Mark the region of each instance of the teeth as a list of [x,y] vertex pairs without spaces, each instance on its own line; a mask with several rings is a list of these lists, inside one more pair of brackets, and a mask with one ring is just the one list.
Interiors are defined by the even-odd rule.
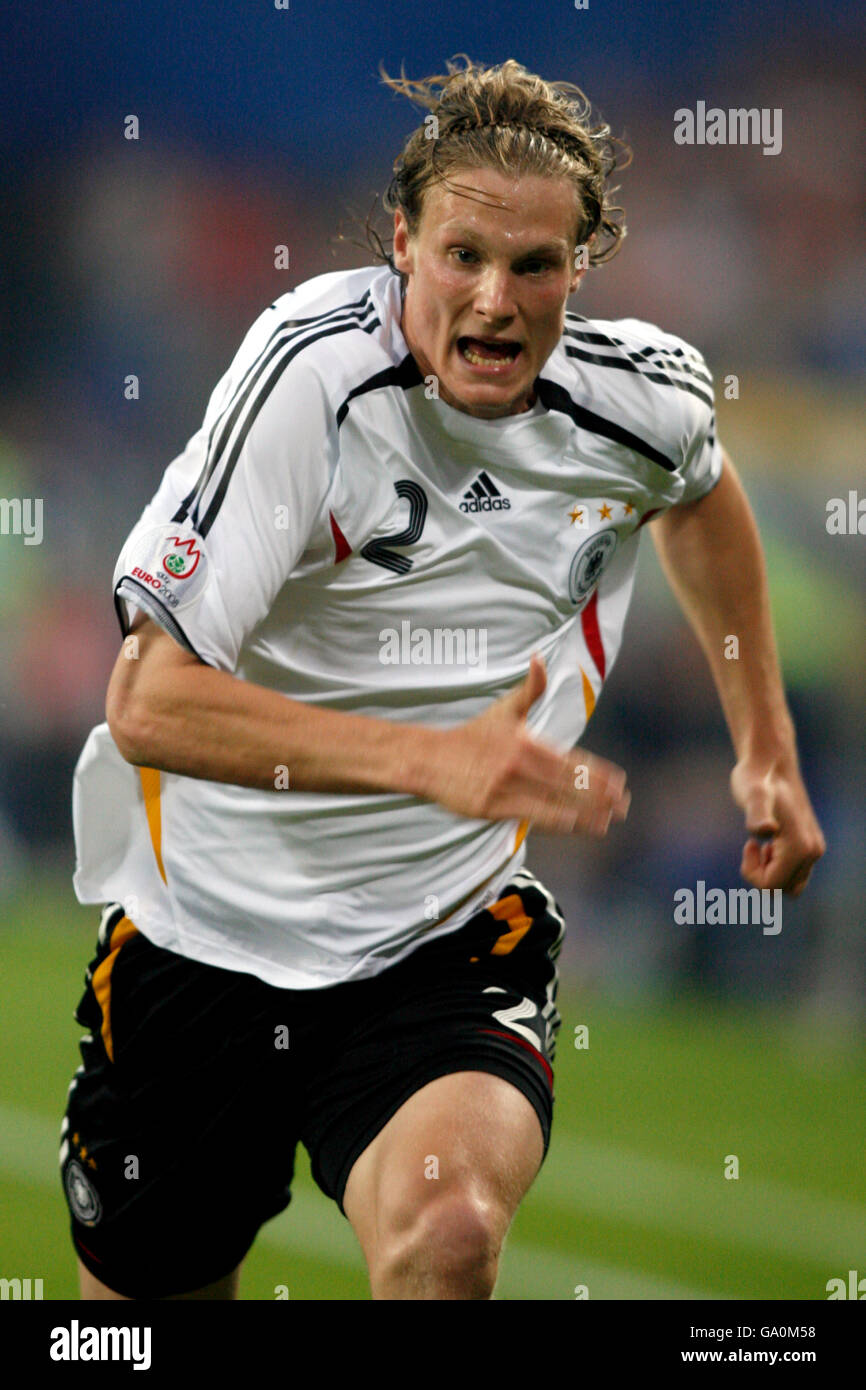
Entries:
[[489,365],[492,363],[509,363],[515,359],[510,355],[500,358],[493,358],[481,356],[468,347],[462,349],[462,355],[470,362],[477,365]]

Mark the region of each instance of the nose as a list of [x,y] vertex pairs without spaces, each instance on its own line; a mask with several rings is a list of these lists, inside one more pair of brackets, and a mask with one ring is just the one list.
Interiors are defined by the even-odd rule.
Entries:
[[477,313],[485,319],[507,321],[515,317],[516,309],[510,270],[503,266],[488,265],[477,281],[474,306]]

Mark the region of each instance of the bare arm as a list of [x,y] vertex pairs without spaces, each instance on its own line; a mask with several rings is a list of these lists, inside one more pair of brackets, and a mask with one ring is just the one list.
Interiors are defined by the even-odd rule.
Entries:
[[[565,756],[530,735],[525,722],[530,708],[546,687],[544,663],[535,656],[525,681],[478,717],[450,731],[338,712],[300,702],[207,666],[187,652],[150,619],[139,613],[131,629],[138,639],[138,658],[127,659],[128,646],[118,656],[108,689],[106,715],[113,738],[126,761],[198,778],[273,791],[279,766],[287,767],[291,790],[339,793],[395,792],[423,797],[467,817],[492,820],[529,819],[545,830],[604,835],[612,818],[623,819],[629,804],[622,770],[581,750]],[[589,767],[589,787],[574,787],[577,762]]]
[[[773,631],[763,552],[754,517],[730,458],[724,453],[724,471],[715,489],[700,501],[671,509],[650,526],[665,574],[707,657],[738,759],[730,778],[733,796],[745,813],[748,839],[741,867],[742,876],[759,888],[781,888],[795,896],[804,888],[814,863],[824,853],[825,843],[800,775],[794,727],[784,694]],[[759,844],[756,835],[772,835],[771,843]]]

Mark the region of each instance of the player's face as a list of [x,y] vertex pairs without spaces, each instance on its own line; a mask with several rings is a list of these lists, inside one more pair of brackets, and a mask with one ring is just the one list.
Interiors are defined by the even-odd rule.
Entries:
[[533,383],[562,334],[566,302],[585,272],[575,268],[575,233],[578,209],[576,188],[568,179],[530,175],[514,178],[488,168],[474,168],[449,174],[449,187],[438,183],[426,191],[417,236],[410,237],[403,212],[395,212],[394,264],[407,278],[402,324],[403,335],[424,376],[436,375],[440,398],[471,415],[490,418],[526,411],[534,402]]

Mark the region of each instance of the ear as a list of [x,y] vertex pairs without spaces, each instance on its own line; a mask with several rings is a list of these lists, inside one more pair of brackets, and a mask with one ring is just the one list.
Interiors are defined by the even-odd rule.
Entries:
[[410,237],[405,215],[401,209],[397,208],[394,214],[394,231],[392,253],[392,257],[395,267],[402,273],[407,275],[413,271],[412,259],[409,250]]
[[573,251],[573,269],[569,289],[569,294],[576,292],[583,277],[589,268],[589,258],[593,244],[596,239],[595,232],[587,242],[576,245]]

